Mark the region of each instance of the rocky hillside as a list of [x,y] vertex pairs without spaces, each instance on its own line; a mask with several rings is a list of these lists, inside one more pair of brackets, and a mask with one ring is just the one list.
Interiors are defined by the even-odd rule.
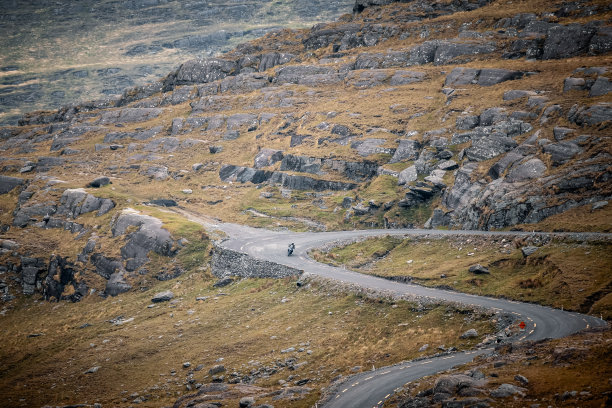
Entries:
[[[52,320],[38,321],[19,305],[54,313],[55,307],[37,299],[79,301],[67,316],[54,315],[65,333],[79,327],[91,306],[97,323],[124,324],[121,302],[130,303],[129,313],[163,321],[181,339],[184,322],[147,306],[153,289],[181,289],[192,300],[168,305],[218,318],[231,309],[240,332],[233,333],[227,347],[225,322],[210,323],[220,351],[200,358],[211,366],[227,354],[239,374],[250,372],[249,365],[277,370],[282,366],[260,350],[264,365],[233,352],[248,344],[266,344],[276,333],[247,331],[243,325],[257,309],[251,299],[259,293],[263,311],[279,290],[278,303],[294,294],[295,283],[242,282],[231,299],[209,283],[210,237],[171,208],[224,221],[281,229],[314,230],[404,227],[612,232],[611,129],[612,9],[605,1],[484,0],[428,1],[357,0],[352,13],[308,29],[273,30],[259,39],[233,46],[246,35],[226,36],[221,47],[234,47],[225,54],[186,60],[159,80],[126,89],[133,81],[120,81],[107,89],[122,89],[119,98],[70,103],[57,110],[30,112],[20,117],[17,125],[0,128],[0,287],[2,311],[18,329],[4,352],[20,359],[0,374],[6,384],[19,384],[34,359],[59,370],[48,358],[63,340]],[[140,65],[139,54],[152,54],[164,69],[164,55],[215,36],[196,26],[186,40],[157,20],[177,11],[178,1],[132,1],[133,19],[144,31],[117,38],[119,54],[134,53],[133,67]],[[113,338],[106,358],[126,361],[121,343],[144,344],[141,332],[109,334],[97,326],[73,343],[76,350],[87,349],[90,367],[98,367],[94,347],[105,335]],[[261,2],[208,2],[197,20],[204,22],[233,12],[252,16],[263,33],[276,24]],[[137,385],[142,394],[177,401],[174,385],[194,392],[197,374],[190,369],[181,381],[169,379],[178,372],[169,366],[168,381]],[[374,334],[370,346],[344,344],[337,350],[355,349],[365,367],[375,361],[390,364],[406,357],[379,350]],[[117,389],[126,378],[142,379],[127,367],[122,378],[107,378],[115,407],[141,398]],[[284,317],[274,327],[292,335],[286,346],[307,348],[309,328],[304,324],[298,337],[290,330],[296,319]],[[597,301],[609,309],[611,284],[599,282],[579,286],[598,289],[583,296],[588,307]],[[44,351],[20,352],[23,338],[38,338],[38,325],[55,336]],[[324,364],[319,371],[299,372],[321,389],[338,373]],[[146,339],[155,348],[133,348],[128,355],[145,356],[151,366],[164,333]],[[330,6],[314,15],[302,8],[305,21],[336,13],[344,2],[318,2]],[[89,79],[105,90],[104,72],[88,67],[85,74],[65,74]],[[167,44],[142,40],[153,26],[167,34]],[[14,80],[21,85],[7,93],[41,85],[28,76]],[[312,362],[325,361],[327,343],[321,340]],[[15,9],[6,13],[13,25],[27,18]],[[330,298],[325,287],[302,301]],[[301,377],[277,377],[287,384],[302,387]],[[198,330],[181,347],[191,350],[201,334]],[[577,243],[577,250],[587,262],[591,250]],[[525,277],[525,290],[545,291]],[[319,395],[311,394],[296,406],[313,404]],[[3,81],[17,73],[5,62]],[[224,307],[206,304],[200,290]],[[354,333],[364,332],[362,320],[354,320]],[[92,383],[82,380],[90,395],[98,395]],[[448,320],[445,312],[436,312],[431,321]],[[90,7],[116,7],[117,3],[104,1]],[[27,90],[24,102],[41,99]],[[290,7],[294,2],[276,1],[274,7]],[[345,295],[351,308],[361,300]],[[81,376],[88,369],[80,366],[71,376]],[[206,280],[196,289],[188,284],[193,280]],[[102,317],[110,304],[115,317]],[[16,402],[24,390],[11,390]],[[103,17],[90,24],[106,27]],[[190,9],[177,14],[188,20]],[[65,16],[59,1],[56,15]],[[397,328],[407,320],[398,315]],[[52,379],[44,390],[58,386]],[[553,262],[542,255],[542,266]],[[253,336],[242,344],[241,334]],[[61,361],[73,361],[70,352]],[[195,328],[202,322],[189,318]],[[223,393],[223,385],[210,390]],[[328,331],[338,330],[332,321]]]
[[384,407],[416,408],[421,407],[456,406],[460,407],[493,406],[515,407],[532,406],[604,406],[610,402],[609,382],[603,381],[608,373],[604,367],[609,364],[610,346],[609,331],[602,332],[591,330],[565,339],[552,341],[528,342],[516,345],[498,347],[494,355],[478,359],[469,365],[445,374],[431,377],[420,383],[410,383],[390,399],[384,403]]
[[320,21],[330,21],[351,10],[352,0],[316,1],[297,1],[245,0],[237,1],[215,0],[186,2],[174,0],[133,0],[122,2],[113,0],[55,1],[3,1],[0,5],[0,106],[0,124],[15,124],[22,113],[37,109],[52,109],[77,101],[100,99],[116,99],[125,88],[154,81],[164,76],[183,61],[194,57],[211,56],[230,49],[239,43],[251,40],[284,27],[296,28],[309,27]]
[[[424,226],[431,228],[497,229],[510,228],[610,231],[610,93],[611,10],[601,2],[530,3],[531,7],[503,2],[393,3],[380,7],[365,1],[335,23],[320,24],[309,30],[284,30],[241,45],[221,57],[186,61],[161,81],[126,90],[120,100],[69,105],[56,111],[28,113],[15,126],[1,129],[2,228],[9,240],[4,242],[4,269],[19,273],[22,292],[42,291],[47,297],[81,297],[87,290],[72,277],[87,269],[107,280],[106,292],[113,295],[134,286],[124,277],[131,274],[135,281],[150,252],[173,257],[188,239],[170,234],[153,215],[150,205],[180,206],[227,221],[305,229]],[[51,269],[62,277],[56,286]],[[163,276],[178,275],[175,266]]]

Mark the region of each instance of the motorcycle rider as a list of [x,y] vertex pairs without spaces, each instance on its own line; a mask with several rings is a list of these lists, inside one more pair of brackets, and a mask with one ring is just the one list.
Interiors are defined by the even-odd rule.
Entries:
[[295,248],[295,244],[293,243],[291,243],[288,247],[288,255],[290,256],[293,252]]

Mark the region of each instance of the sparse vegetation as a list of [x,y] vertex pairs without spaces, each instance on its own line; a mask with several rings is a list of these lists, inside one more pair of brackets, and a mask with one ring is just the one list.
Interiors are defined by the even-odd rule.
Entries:
[[[449,373],[427,377],[417,382],[408,383],[404,388],[385,402],[383,407],[388,408],[395,407],[422,391],[432,388],[442,377],[477,371],[484,374],[486,383],[480,387],[484,394],[492,391],[502,384],[510,384],[524,388],[525,397],[518,398],[494,398],[494,403],[508,407],[522,407],[528,404],[560,406],[602,407],[609,401],[609,380],[612,364],[610,358],[612,354],[609,330],[579,333],[564,339],[552,340],[535,343],[529,342],[511,347],[501,347],[496,355],[488,357],[479,357],[473,362]],[[517,374],[528,380],[527,384],[521,383]]]
[[[611,289],[609,269],[612,262],[610,254],[611,245],[607,241],[591,243],[577,242],[567,239],[542,243],[535,253],[525,258],[520,248],[527,245],[527,241],[520,239],[495,239],[472,236],[455,238],[425,237],[400,239],[396,237],[373,238],[346,246],[337,247],[327,252],[313,251],[314,259],[334,265],[342,265],[360,272],[385,277],[410,277],[414,282],[428,286],[445,286],[464,292],[482,295],[502,296],[507,298],[538,303],[602,316],[608,319],[612,317],[612,310],[607,299]],[[473,264],[481,264],[490,270],[490,275],[475,275],[467,270]]]
[[[206,7],[221,4],[219,12],[266,3],[252,12],[258,18],[239,24],[197,14],[173,0],[146,9],[152,19],[172,13],[186,18],[175,21],[142,21],[134,10],[135,26],[112,27],[103,19],[47,24],[53,13],[72,19],[61,7],[73,6],[80,17],[91,2],[84,0],[79,5],[58,1],[39,10],[45,24],[19,26],[36,2],[8,12],[6,26],[17,31],[0,39],[0,94],[27,90],[31,109],[46,107],[50,93],[73,101],[123,89],[102,79],[108,64],[120,70],[113,78],[138,72],[142,80],[151,83],[191,56],[172,43],[190,36],[208,34],[203,24],[217,19],[215,28],[238,33],[217,49],[225,50],[278,24],[273,18],[294,5],[313,12],[281,20],[283,27],[224,55],[234,66],[229,76],[210,83],[209,76],[172,83],[146,97],[131,89],[123,106],[84,104],[56,113],[32,113],[22,126],[0,128],[0,173],[22,179],[24,185],[0,196],[0,334],[0,387],[5,404],[12,406],[62,405],[99,402],[104,406],[168,406],[207,383],[220,380],[207,371],[218,363],[226,366],[222,381],[232,388],[238,380],[262,402],[281,407],[312,407],[335,378],[436,352],[439,345],[467,350],[498,329],[496,316],[446,305],[425,305],[362,294],[330,281],[286,279],[244,279],[216,289],[210,266],[212,242],[222,235],[188,219],[196,217],[280,230],[305,231],[408,227],[465,228],[593,232],[612,232],[610,157],[612,153],[609,118],[594,124],[570,120],[572,110],[595,105],[608,109],[610,92],[590,97],[588,89],[564,90],[566,77],[610,83],[611,53],[598,54],[591,48],[576,57],[547,59],[505,55],[516,41],[531,41],[534,36],[500,20],[536,16],[538,25],[592,22],[589,29],[609,29],[612,11],[605,0],[590,0],[565,11],[546,0],[496,0],[479,9],[417,20],[411,3],[400,2],[345,15],[332,24],[303,29],[327,14],[310,3],[288,0],[269,2],[201,2]],[[387,278],[401,277],[423,285],[544,304],[612,319],[611,240],[480,237],[439,238],[425,235],[420,237],[371,239],[313,254],[316,260]],[[609,332],[584,337],[589,355],[572,367],[554,368],[543,358],[523,358],[499,371],[494,386],[525,366],[534,382],[528,396],[553,404],[556,386],[592,387],[593,396],[609,385]],[[348,190],[303,190],[288,182],[253,182],[219,175],[224,165],[242,166],[255,173],[255,159],[265,148],[308,160],[331,159],[334,164],[307,171],[283,170],[280,160],[257,169],[262,173],[358,185]],[[57,203],[67,188],[84,188],[89,195],[112,200],[116,208],[107,213],[63,214],[61,220],[83,224],[82,234],[43,223],[54,214],[36,213],[23,227],[12,224],[20,206]],[[129,268],[121,250],[140,227],[133,222],[122,235],[113,237],[111,227],[128,208],[158,219],[172,236],[167,253],[150,250],[144,267]],[[88,285],[82,300],[73,304],[56,297],[72,298],[79,288],[67,285],[47,302],[40,299],[45,268],[35,270],[34,295],[25,295],[24,263],[49,259],[54,254],[75,266],[74,281]],[[494,46],[491,52],[461,55],[445,63],[386,63],[356,66],[367,54],[410,59],[413,48],[436,40],[455,46],[477,43]],[[478,161],[465,156],[477,139],[454,139],[455,134],[469,131],[456,122],[469,117],[479,122],[479,131],[489,137],[502,135],[512,149]],[[475,81],[451,87],[446,83],[454,68],[521,70],[520,78],[482,87]],[[103,295],[109,281],[88,258],[77,259],[92,238],[96,253],[122,265],[105,271],[120,275],[132,289],[113,298]],[[514,182],[507,177],[517,163],[538,159],[542,172]],[[280,71],[299,67],[334,72],[283,83]],[[309,35],[342,27],[348,31],[318,47],[307,47]],[[267,67],[239,65],[266,56],[294,55],[289,63]],[[545,145],[573,143],[576,154],[557,163]],[[291,386],[310,388],[303,398],[275,400],[271,393]],[[71,77],[84,88],[45,83],[34,71],[47,78]],[[491,108],[509,119],[480,126],[481,114]],[[467,216],[453,224],[443,218],[458,215],[452,199],[466,203]],[[176,297],[168,303],[150,304],[154,293],[171,289]],[[417,142],[412,153],[393,161],[403,140]],[[503,201],[509,215],[498,223],[487,224]],[[150,203],[160,198],[178,206],[173,212]],[[467,270],[473,264],[483,264],[491,273],[476,275]],[[101,175],[112,183],[95,189],[87,184]],[[505,159],[517,160],[494,175],[491,167]],[[343,167],[367,163],[367,176]],[[399,173],[415,166],[408,182],[399,184]],[[159,272],[183,272],[169,281],[160,281]],[[478,338],[459,339],[460,333],[477,328]],[[583,341],[577,337],[550,343],[554,347]],[[11,107],[0,115],[0,123],[20,110]],[[507,91],[528,92],[517,99],[503,98]],[[57,269],[50,279],[58,284],[67,279]],[[448,196],[462,176],[467,187]],[[102,0],[90,7],[114,7],[117,2]],[[534,353],[549,353],[548,345],[534,344]],[[235,407],[240,399],[233,394],[222,403]],[[127,56],[127,51],[142,44],[145,52]],[[502,132],[504,126],[521,128],[519,135]],[[414,81],[391,79],[413,71]],[[535,253],[523,256],[521,247],[535,245]],[[538,209],[535,223],[522,213]],[[540,50],[546,34],[540,33],[534,47]],[[136,118],[115,121],[125,110]],[[371,30],[350,36],[355,28]],[[582,75],[586,67],[600,73]],[[526,399],[508,402],[522,407]],[[535,142],[516,148],[534,136]],[[44,161],[59,161],[45,169]],[[428,6],[449,5],[445,0]]]
[[[222,289],[212,288],[214,281],[207,273],[195,272],[168,282],[155,284],[155,288],[140,293],[134,292],[107,299],[91,296],[76,304],[42,302],[34,299],[22,299],[11,312],[2,316],[2,335],[0,383],[6,403],[12,406],[62,405],[87,402],[120,407],[129,406],[139,396],[146,400],[140,405],[155,407],[172,404],[178,396],[189,393],[185,385],[212,381],[208,371],[222,357],[227,381],[234,371],[248,376],[253,371],[291,357],[304,364],[292,371],[280,368],[277,373],[258,378],[255,385],[263,388],[261,394],[280,388],[277,380],[310,379],[307,386],[314,390],[303,400],[281,402],[285,407],[309,407],[320,397],[318,390],[339,374],[350,374],[356,365],[365,370],[371,367],[391,364],[422,354],[417,351],[424,344],[470,348],[478,339],[460,340],[459,335],[468,328],[476,328],[483,336],[495,328],[489,316],[444,306],[420,307],[410,303],[386,299],[374,300],[314,281],[301,288],[296,288],[294,280],[246,279]],[[169,289],[175,293],[176,301],[148,306],[154,293]],[[119,325],[108,322],[119,316],[128,321]],[[100,367],[96,373],[83,374],[92,367]],[[193,373],[194,383],[187,383],[189,371]],[[295,353],[280,352],[294,346]],[[183,362],[191,362],[191,368],[182,368]],[[204,367],[202,371],[193,371],[200,363]],[[269,399],[257,397],[263,403]],[[223,401],[225,405],[238,401]],[[196,301],[197,296],[207,300]]]

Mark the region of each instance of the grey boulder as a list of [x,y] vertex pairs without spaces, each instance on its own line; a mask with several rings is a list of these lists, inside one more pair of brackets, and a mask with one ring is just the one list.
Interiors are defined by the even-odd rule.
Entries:
[[137,230],[128,234],[126,244],[120,249],[123,260],[126,260],[126,269],[131,270],[135,270],[148,261],[148,253],[151,251],[163,256],[174,256],[177,250],[174,246],[174,241],[168,231],[162,228],[162,222],[156,218],[136,213],[132,210],[127,209],[123,211],[116,221],[111,230],[114,237],[124,234],[130,226],[137,227]]
[[390,163],[394,163],[407,160],[408,161],[415,160],[418,158],[419,152],[421,147],[419,142],[414,140],[400,140],[399,144],[390,162]]
[[517,143],[512,139],[502,134],[497,133],[490,135],[478,135],[472,138],[472,146],[466,149],[465,153],[470,160],[475,161],[484,161],[496,157],[513,149],[517,146]]
[[5,194],[11,191],[16,187],[20,185],[24,184],[24,180],[20,178],[6,176],[0,175],[0,194]]
[[525,258],[535,253],[538,249],[538,247],[532,246],[524,246],[526,247],[522,247],[521,250],[523,257]]
[[544,146],[543,149],[544,152],[550,154],[554,166],[558,166],[564,164],[578,154],[582,152],[582,148],[572,142],[561,142],[557,143],[551,143]]
[[459,85],[463,85],[476,84],[482,86],[491,86],[505,81],[518,79],[523,77],[524,73],[521,71],[489,68],[485,69],[459,67],[453,69],[446,79],[445,84],[446,87],[451,87]]
[[516,182],[525,181],[542,177],[547,169],[546,165],[539,159],[533,158],[513,168],[512,168],[506,178],[506,181],[511,182]]
[[612,120],[612,106],[608,103],[600,103],[587,107],[582,107],[574,106],[570,111],[568,115],[569,120],[581,126],[596,125]]
[[102,176],[104,177],[99,177],[95,179],[88,184],[88,187],[98,188],[110,184],[110,180],[108,177]]
[[490,395],[495,398],[504,398],[516,395],[522,396],[524,397],[527,390],[524,388],[515,386],[511,384],[501,384],[497,389],[490,391]]
[[254,168],[258,169],[272,165],[277,162],[283,159],[283,152],[279,150],[270,149],[266,148],[262,148],[256,156],[254,160]]
[[478,337],[478,333],[477,330],[472,328],[464,332],[460,337],[462,339],[474,338]]
[[399,173],[398,181],[398,185],[402,185],[416,181],[418,177],[416,166],[413,165],[403,170]]
[[154,296],[151,300],[153,303],[157,303],[169,301],[174,298],[174,295],[172,291],[164,291],[156,294]]
[[128,292],[132,287],[125,279],[125,271],[121,269],[112,274],[107,282],[106,286],[105,293],[111,296],[116,296],[122,293]]
[[100,216],[105,214],[115,207],[115,205],[113,201],[107,198],[99,198],[87,193],[84,189],[78,188],[80,189],[68,189],[64,191],[60,200],[60,205],[57,210],[58,215],[64,215],[70,218],[75,218],[82,214],[94,211],[98,211],[96,215]]
[[147,121],[158,117],[164,110],[160,108],[122,108],[124,109],[104,111],[101,116],[99,122],[101,124],[117,124],[141,122]]
[[166,80],[164,85],[166,89],[179,85],[209,83],[226,77],[235,73],[237,66],[236,62],[228,60],[215,58],[210,58],[199,60],[191,60],[182,64],[175,73],[170,75]]
[[490,274],[490,273],[489,269],[479,264],[476,264],[469,267],[469,272],[476,274]]
[[588,95],[592,97],[606,95],[612,91],[612,82],[607,78],[600,75],[591,87]]

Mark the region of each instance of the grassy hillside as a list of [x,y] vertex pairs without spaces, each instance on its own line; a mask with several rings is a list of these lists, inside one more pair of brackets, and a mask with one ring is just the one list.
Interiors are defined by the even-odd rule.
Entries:
[[[571,239],[558,239],[542,242],[537,239],[511,238],[486,238],[474,236],[457,238],[424,237],[404,238],[390,237],[371,239],[325,251],[313,251],[314,259],[337,266],[343,265],[359,272],[390,278],[410,278],[413,282],[429,286],[440,286],[449,287],[459,291],[481,295],[489,295],[542,304],[602,316],[608,320],[612,315],[609,298],[610,288],[611,245],[608,241],[595,242],[575,241]],[[489,269],[490,274],[476,274],[468,271],[471,265],[480,264]],[[525,257],[521,249],[533,244],[537,245],[535,253]]]
[[[3,313],[0,382],[6,402],[9,406],[62,405],[93,402],[120,407],[132,406],[137,397],[144,401],[139,406],[157,407],[170,405],[180,396],[197,392],[196,384],[206,384],[214,380],[208,370],[219,363],[225,367],[224,382],[238,379],[253,385],[252,389],[216,399],[226,405],[236,405],[241,396],[254,395],[259,403],[269,402],[276,406],[305,407],[313,405],[319,398],[321,389],[338,376],[390,364],[421,355],[418,348],[430,343],[429,354],[438,346],[470,348],[496,326],[490,316],[444,306],[420,306],[390,299],[369,299],[328,283],[315,281],[297,288],[293,279],[279,280],[245,279],[224,288],[213,288],[214,280],[201,270],[140,293],[131,293],[105,299],[92,296],[76,304],[42,302],[32,299],[20,300],[9,313]],[[306,388],[298,398],[274,400],[271,392],[283,389],[284,382],[293,387],[299,380],[305,380]],[[172,289],[176,299],[165,303],[151,304],[153,293]],[[469,328],[478,329],[479,338],[462,340],[458,337]],[[100,367],[95,373],[85,373],[93,367]]]

